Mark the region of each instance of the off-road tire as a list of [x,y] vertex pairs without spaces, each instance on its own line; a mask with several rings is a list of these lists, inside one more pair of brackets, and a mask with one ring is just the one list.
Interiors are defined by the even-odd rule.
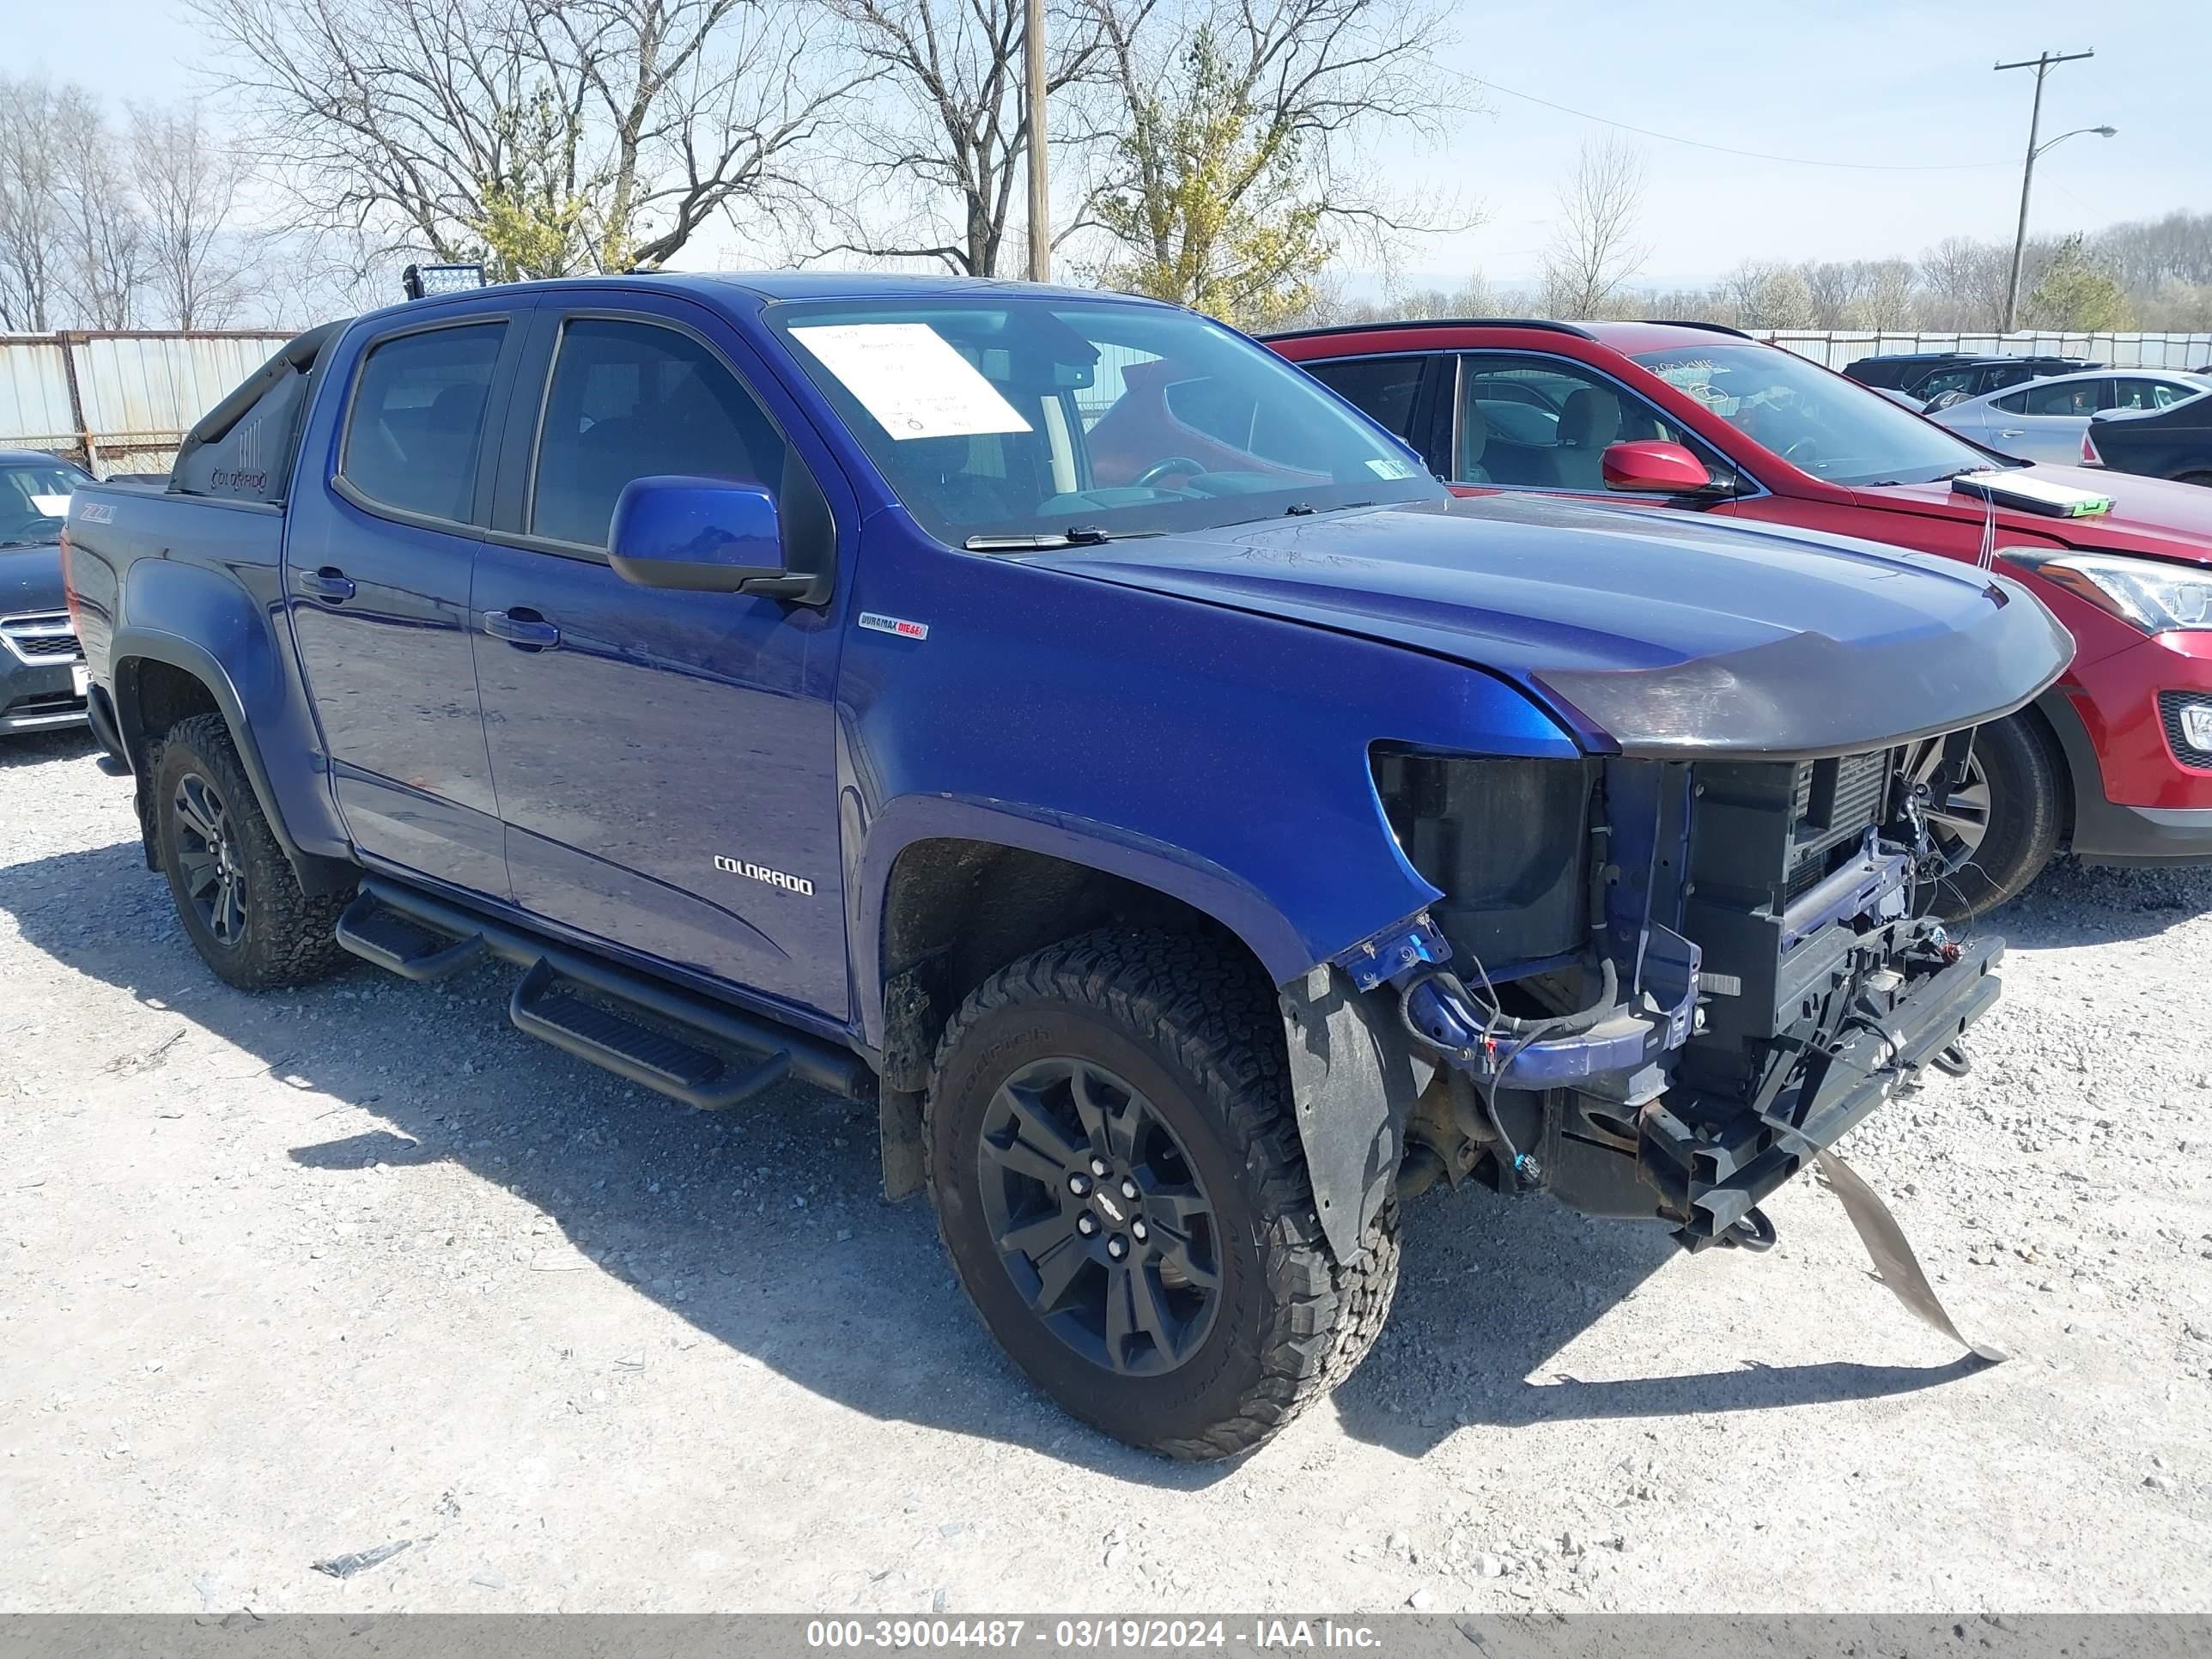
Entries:
[[[240,989],[264,990],[303,986],[326,978],[350,959],[335,942],[334,925],[349,895],[316,897],[304,894],[263,812],[222,716],[202,714],[179,721],[155,747],[149,759],[151,801],[157,861],[167,878],[187,935],[203,959],[226,982]],[[182,824],[174,804],[179,787],[194,776],[213,787],[227,817],[234,855],[244,878],[244,931],[234,943],[218,939],[190,896],[179,845]]]
[[[988,1328],[1017,1364],[1064,1409],[1121,1441],[1174,1458],[1195,1461],[1235,1456],[1261,1445],[1350,1374],[1377,1340],[1395,1290],[1400,1250],[1395,1202],[1372,1224],[1354,1261],[1337,1263],[1324,1241],[1295,1121],[1278,1006],[1261,975],[1219,945],[1191,937],[1105,930],[1048,946],[991,976],[965,1000],[938,1046],[927,1103],[927,1167],[940,1232],[959,1277]],[[1221,1271],[1219,1301],[1203,1342],[1181,1367],[1154,1377],[1116,1374],[1066,1346],[1031,1310],[1001,1259],[983,1216],[977,1156],[986,1109],[1000,1085],[1033,1060],[1065,1055],[1107,1066],[1137,1086],[1183,1146],[1214,1206]]]
[[2016,896],[2043,871],[2057,850],[2062,827],[2062,772],[2050,741],[2025,712],[1992,723],[1977,731],[1973,749],[1990,789],[1990,820],[1984,838],[1972,860],[1936,883],[1923,908],[1926,912],[1950,923],[1961,923]]

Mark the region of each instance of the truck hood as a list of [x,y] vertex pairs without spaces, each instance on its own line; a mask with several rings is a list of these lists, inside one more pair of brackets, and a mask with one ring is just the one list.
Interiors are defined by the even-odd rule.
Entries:
[[[1997,514],[2000,543],[2011,532],[2025,543],[2046,547],[2054,541],[2087,550],[2146,554],[2212,565],[2212,489],[2103,469],[2036,465],[2026,475],[2112,496],[2115,504],[2112,513],[2072,520],[2002,507]],[[1852,492],[1862,506],[1981,523],[1985,510],[1979,501],[1955,494],[1948,480],[1934,483],[1857,488]]]
[[2052,683],[2071,658],[2070,637],[2021,586],[1966,566],[1840,538],[1526,495],[1401,507],[1360,509],[1028,556],[1065,573],[1353,634],[1455,659],[1507,678],[1533,695],[1592,749],[1656,758],[1711,754],[1779,758],[1846,753],[1981,722],[2024,705]]
[[0,617],[24,611],[57,610],[64,607],[65,598],[58,543],[48,543],[29,547],[0,548]]

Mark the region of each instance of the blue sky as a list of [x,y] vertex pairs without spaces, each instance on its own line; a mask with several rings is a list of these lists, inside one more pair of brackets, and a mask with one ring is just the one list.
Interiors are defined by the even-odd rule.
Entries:
[[[1458,5],[1448,69],[1545,100],[1710,144],[1825,161],[1953,169],[1890,172],[1786,165],[1640,137],[1650,178],[1642,234],[1652,247],[1643,282],[1704,279],[1749,258],[1836,258],[1915,252],[1950,233],[2005,240],[2011,234],[2033,76],[1991,72],[1994,61],[2094,46],[2096,58],[2055,70],[2045,98],[2045,133],[2109,123],[2119,137],[2072,138],[2039,163],[2033,228],[2056,232],[2212,204],[2212,4],[2206,0],[1852,0],[1851,3],[1682,0],[1670,5],[1524,3],[1515,6]],[[1498,91],[1486,91],[1486,112],[1456,120],[1445,144],[1392,159],[1405,193],[1429,199],[1455,193],[1488,216],[1474,231],[1415,242],[1402,257],[1408,281],[1455,280],[1476,267],[1507,283],[1534,273],[1550,229],[1555,192],[1583,142],[1606,128]],[[15,72],[41,68],[119,100],[186,94],[203,53],[195,33],[167,0],[76,0],[63,27],[52,0],[0,0]]]

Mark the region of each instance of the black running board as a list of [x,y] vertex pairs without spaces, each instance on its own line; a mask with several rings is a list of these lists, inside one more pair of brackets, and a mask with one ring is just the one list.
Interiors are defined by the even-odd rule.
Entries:
[[432,981],[447,977],[483,961],[487,952],[481,931],[473,931],[457,939],[422,925],[390,907],[365,886],[338,919],[334,937],[342,948],[366,961],[403,977],[417,981]]
[[[437,979],[489,956],[526,970],[509,1004],[510,1017],[519,1029],[639,1085],[701,1109],[726,1109],[787,1077],[849,1098],[866,1099],[875,1092],[875,1075],[859,1054],[608,961],[380,878],[368,878],[338,924],[337,942],[354,954],[408,978]],[[714,1049],[731,1050],[750,1058],[732,1061]],[[615,1007],[574,994],[586,989]],[[621,1011],[631,1009],[657,1023],[649,1024]],[[659,1027],[697,1036],[696,1044]]]
[[731,1109],[790,1074],[792,1056],[786,1048],[769,1053],[751,1065],[732,1068],[721,1056],[574,995],[552,966],[543,957],[530,969],[512,994],[508,1014],[518,1029],[639,1085],[651,1088],[696,1109],[714,1111]]

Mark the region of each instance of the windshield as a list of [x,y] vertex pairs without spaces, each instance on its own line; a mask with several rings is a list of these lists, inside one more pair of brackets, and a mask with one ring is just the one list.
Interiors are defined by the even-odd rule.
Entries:
[[994,295],[984,299],[932,298],[778,305],[767,315],[906,507],[929,533],[953,545],[1093,540],[1119,535],[1192,530],[1360,504],[1442,500],[1446,494],[1405,447],[1281,359],[1198,314],[1160,307]]
[[27,545],[54,540],[63,528],[71,493],[82,483],[93,482],[88,475],[64,462],[47,461],[33,463],[0,462],[0,545]]
[[2002,464],[1852,380],[1832,374],[1784,349],[1760,345],[1701,345],[1633,354],[1633,360],[1735,425],[1754,441],[1810,475],[1839,485],[1875,485],[1926,482]]

